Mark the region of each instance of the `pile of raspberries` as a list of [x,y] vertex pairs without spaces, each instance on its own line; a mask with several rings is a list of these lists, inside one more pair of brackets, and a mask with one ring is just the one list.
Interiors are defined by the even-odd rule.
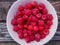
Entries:
[[27,2],[23,7],[23,5],[19,5],[18,9],[15,16],[14,17],[11,21],[11,23],[13,27],[13,31],[17,32],[19,38],[22,39],[26,39],[24,40],[28,43],[33,41],[37,41],[38,42],[42,39],[43,39],[48,35],[50,31],[49,30],[51,27],[53,23],[53,18],[52,14],[49,14],[47,9],[45,5],[46,4],[40,3],[39,4],[35,1],[31,2]]

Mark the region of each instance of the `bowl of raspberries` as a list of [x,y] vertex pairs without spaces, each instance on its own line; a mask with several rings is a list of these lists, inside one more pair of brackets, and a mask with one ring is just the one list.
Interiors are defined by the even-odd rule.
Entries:
[[22,45],[43,45],[49,41],[50,39],[51,41],[51,39],[54,35],[56,31],[58,23],[58,20],[56,12],[52,5],[46,0],[19,0],[14,3],[13,4],[10,9],[7,15],[7,25],[8,31],[12,38],[18,43]]

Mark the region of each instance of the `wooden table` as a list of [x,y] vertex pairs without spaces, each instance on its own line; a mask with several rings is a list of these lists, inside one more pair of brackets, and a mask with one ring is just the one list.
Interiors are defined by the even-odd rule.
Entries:
[[[7,13],[10,7],[14,1],[17,1],[15,0],[0,0],[0,45],[20,45],[18,44],[12,39],[7,30],[6,23],[6,19]],[[60,45],[60,1],[58,0],[49,0],[49,1],[55,8],[58,15],[58,18],[59,22],[57,31],[55,35],[51,40],[51,41],[44,45]]]

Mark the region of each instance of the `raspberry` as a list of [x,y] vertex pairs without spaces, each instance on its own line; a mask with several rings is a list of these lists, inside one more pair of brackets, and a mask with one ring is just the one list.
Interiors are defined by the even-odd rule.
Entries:
[[24,33],[24,37],[27,37],[29,35],[26,33]]
[[47,18],[47,16],[46,15],[42,15],[42,20],[46,20]]
[[32,21],[35,22],[37,21],[37,18],[34,16],[32,16]]
[[42,3],[39,4],[39,9],[44,9],[45,7],[46,6]]
[[49,30],[48,29],[44,29],[43,32],[46,36],[47,35],[49,34]]
[[53,24],[52,21],[47,21],[47,25],[52,25]]
[[13,26],[13,30],[17,32],[19,30],[18,26]]
[[37,32],[33,30],[32,33],[34,36]]
[[36,22],[31,22],[31,25],[34,26],[36,25]]
[[31,3],[31,4],[34,9],[37,5],[36,1],[35,1]]
[[32,7],[31,3],[27,3],[26,6],[27,9],[31,9]]
[[39,26],[39,30],[42,31],[43,31],[44,27],[43,26]]
[[34,29],[33,28],[32,25],[29,25],[28,27],[28,31],[29,29],[30,31]]
[[43,20],[39,20],[38,23],[38,25],[43,26],[44,25],[44,21]]
[[42,17],[41,13],[40,13],[35,16],[40,19]]
[[45,35],[43,33],[41,36],[41,39],[45,38]]
[[24,28],[28,28],[28,25],[26,24],[25,23]]
[[16,15],[15,16],[16,19],[22,16],[22,15],[21,11],[17,11]]
[[24,15],[23,18],[24,20],[28,20],[28,16],[26,15]]
[[19,34],[23,32],[22,30],[18,30],[17,34],[18,33]]
[[49,25],[45,25],[46,30],[47,29],[50,29],[50,26]]
[[27,30],[25,29],[24,28],[23,33],[27,33]]
[[31,10],[27,9],[26,11],[25,9],[25,15],[26,15],[30,16],[31,14]]
[[23,29],[23,26],[18,24],[18,27],[21,29]]
[[39,42],[41,38],[40,34],[35,34],[35,39],[38,43]]
[[32,36],[30,35],[32,35],[32,31],[27,31],[28,35]]
[[28,35],[25,39],[25,40],[27,43],[31,42],[31,39]]
[[33,20],[32,19],[32,16],[34,15],[31,15],[28,20],[29,21]]
[[24,8],[21,4],[18,9],[20,11],[24,10]]
[[39,12],[40,11],[36,8],[32,10],[33,15],[37,15]]
[[47,14],[48,12],[48,10],[46,8],[42,10],[43,15],[44,14]]
[[20,33],[18,34],[20,39],[23,39],[24,37],[23,33]]
[[22,24],[23,20],[23,18],[18,18],[17,20],[18,24]]
[[37,32],[38,30],[38,26],[34,26],[33,28],[35,28],[33,30]]
[[25,11],[21,11],[22,15],[25,15]]
[[34,35],[31,35],[30,37],[32,42],[35,38]]
[[16,19],[12,19],[11,24],[13,25],[17,25],[18,24]]
[[53,20],[53,18],[52,14],[47,14],[48,21],[49,20]]

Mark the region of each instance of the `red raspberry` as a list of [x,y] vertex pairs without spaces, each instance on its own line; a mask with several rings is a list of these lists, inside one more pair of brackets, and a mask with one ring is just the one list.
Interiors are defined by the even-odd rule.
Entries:
[[35,34],[35,39],[38,43],[39,42],[41,38],[40,34]]
[[32,19],[32,15],[31,15],[28,20],[30,22]]
[[37,18],[41,18],[42,17],[41,13],[40,13],[36,15]]
[[36,25],[36,22],[31,22],[31,25],[34,26]]
[[32,10],[33,15],[37,15],[39,12],[40,11],[36,8]]
[[28,35],[32,35],[32,31],[27,31],[28,33]]
[[34,36],[37,32],[33,30],[32,33]]
[[21,29],[23,29],[23,25],[18,24],[18,27]]
[[24,37],[27,37],[29,35],[26,33],[24,33]]
[[46,20],[47,18],[47,16],[46,15],[42,15],[42,20]]
[[47,21],[47,25],[52,25],[53,24],[52,21]]
[[24,28],[28,28],[28,25],[26,24],[25,23]]
[[17,34],[18,33],[19,34],[23,32],[22,30],[18,30]]
[[42,31],[43,31],[44,27],[43,26],[39,26],[39,30]]
[[25,39],[27,43],[31,42],[31,39],[28,35]]
[[24,37],[23,33],[20,33],[18,34],[20,39],[23,39]]
[[33,28],[32,25],[29,25],[28,27],[28,31],[29,29],[30,31],[34,29]]
[[45,35],[43,33],[41,36],[41,39],[45,38]]
[[33,29],[33,30],[37,32],[38,30],[38,26],[34,26]]
[[38,7],[39,7],[40,10],[45,8],[45,5],[42,3],[40,3]]
[[26,22],[28,23],[26,24],[31,25],[31,22],[29,21]]
[[23,33],[27,33],[27,30],[25,29],[24,28]]
[[25,15],[25,11],[21,11],[22,15]]
[[47,14],[48,21],[49,20],[53,20],[53,18],[52,14]]
[[38,23],[38,25],[43,26],[45,24],[43,20],[39,20]]
[[13,26],[13,30],[17,32],[19,30],[18,26]]
[[17,11],[17,12],[14,18],[16,18],[16,19],[21,17],[22,15],[21,11]]
[[16,19],[12,19],[11,24],[13,25],[17,25],[18,24]]
[[31,3],[27,3],[26,6],[27,9],[31,9],[32,7]]
[[44,29],[43,32],[43,34],[48,35],[49,34],[49,30],[48,29]]
[[50,29],[50,26],[49,25],[45,25],[46,30],[47,29]]
[[32,15],[30,16],[28,21],[32,21],[36,22],[37,20],[38,19],[34,16]]
[[32,42],[35,38],[34,35],[31,35],[30,37]]
[[48,10],[46,8],[42,10],[43,15],[44,14],[47,14],[48,12]]
[[32,2],[31,3],[32,7],[35,8],[37,5],[36,1]]
[[26,15],[24,15],[23,18],[24,20],[28,20],[28,16]]
[[31,14],[31,10],[27,9],[26,11],[25,9],[25,15],[26,15],[30,16]]
[[34,16],[32,16],[32,21],[35,22],[37,21],[37,18]]
[[21,11],[25,9],[24,8],[21,4],[18,9],[19,10]]
[[17,20],[18,24],[22,24],[23,20],[23,18],[18,18]]

